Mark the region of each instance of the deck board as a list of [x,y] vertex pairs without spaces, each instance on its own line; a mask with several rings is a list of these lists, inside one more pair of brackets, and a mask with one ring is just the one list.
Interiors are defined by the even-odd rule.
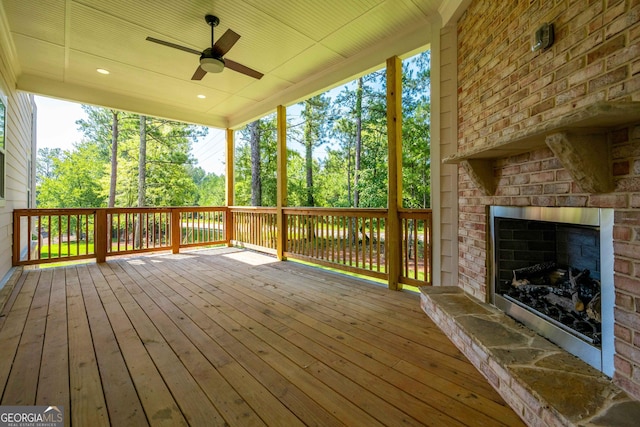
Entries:
[[[69,379],[69,345],[67,327],[66,289],[62,288],[50,292],[49,308],[39,373],[39,377],[35,405],[45,405],[49,402],[60,402],[61,406],[68,408],[70,399],[70,390],[67,386]],[[64,269],[52,270],[51,283],[59,283],[64,282]],[[39,361],[35,361],[34,365],[38,365]]]
[[78,271],[86,306],[88,320],[92,331],[93,340],[100,343],[100,351],[96,353],[97,361],[102,377],[102,383],[110,421],[114,425],[132,425],[141,426],[148,425],[144,412],[123,356],[119,349],[117,339],[96,288],[100,282],[104,287],[104,276],[97,274],[92,274],[92,267],[80,266]]
[[516,426],[524,424],[420,309],[418,296],[409,292],[394,292],[369,282],[289,262],[281,263],[266,255],[224,247],[172,255],[158,255],[112,260],[106,263],[23,271],[2,319],[0,330],[0,382],[3,405],[35,404],[64,406],[68,425],[220,425],[243,426],[278,425],[351,425]]

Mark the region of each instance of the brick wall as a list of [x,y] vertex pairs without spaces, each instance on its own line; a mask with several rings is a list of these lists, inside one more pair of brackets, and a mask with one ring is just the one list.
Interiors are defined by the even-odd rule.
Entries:
[[[458,148],[462,150],[483,146],[493,139],[566,114],[577,108],[599,101],[640,101],[640,0],[516,0],[510,1],[474,0],[458,23]],[[463,169],[459,167],[459,284],[465,291],[484,301],[487,296],[487,205],[537,206],[583,206],[615,208],[614,242],[616,301],[616,334],[615,381],[631,394],[640,399],[640,125],[610,133],[615,191],[607,194],[583,194],[550,150],[543,149],[496,161],[494,173],[498,186],[495,196],[484,196],[471,181]],[[544,21],[555,24],[555,44],[546,51],[531,52],[532,34]]]

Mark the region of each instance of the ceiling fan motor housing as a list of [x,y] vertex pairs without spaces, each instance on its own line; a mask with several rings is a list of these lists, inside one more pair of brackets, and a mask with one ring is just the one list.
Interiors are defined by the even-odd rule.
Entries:
[[209,73],[219,73],[223,71],[225,64],[224,60],[221,56],[214,53],[212,48],[206,48],[203,52],[200,58],[200,67]]

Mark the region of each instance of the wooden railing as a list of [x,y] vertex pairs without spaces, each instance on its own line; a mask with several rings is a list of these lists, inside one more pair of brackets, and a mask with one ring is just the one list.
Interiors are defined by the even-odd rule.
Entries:
[[[103,263],[107,256],[171,250],[177,254],[181,248],[229,244],[275,253],[278,246],[278,239],[282,238],[283,255],[342,270],[388,280],[388,270],[386,227],[388,213],[387,209],[315,208],[284,208],[282,212],[284,220],[283,236],[278,236],[277,208],[231,207],[173,207],[165,208],[32,209],[14,210],[14,265],[40,264],[93,258]],[[431,210],[401,210],[399,216],[401,227],[401,251],[402,256],[399,281],[411,285],[431,284]]]
[[225,244],[228,242],[226,233],[228,208],[224,207],[189,207],[187,208],[173,208],[173,214],[177,216],[176,221],[180,226],[180,241],[179,248]]
[[230,207],[231,219],[233,226],[233,233],[231,237],[231,243],[240,246],[264,251],[275,254],[278,236],[276,219],[277,213],[276,208],[270,207]]
[[15,210],[13,222],[13,259],[14,265],[22,265],[57,262],[69,260],[78,260],[90,258],[95,258],[95,239],[96,209],[29,209],[27,210]]
[[13,261],[14,265],[24,265],[60,262],[94,258],[101,262],[108,256],[170,250],[176,253],[182,248],[197,246],[206,246],[226,243],[226,225],[227,207],[173,207],[171,208],[106,208],[84,209],[27,209],[14,211],[14,230]]
[[297,258],[344,270],[384,279],[387,272],[384,242],[384,227],[387,209],[358,209],[284,208],[287,235],[285,253],[287,257]]
[[401,223],[402,243],[402,269],[401,282],[411,285],[421,286],[432,283],[432,259],[431,246],[432,214],[431,210],[406,210],[402,209],[399,213]]
[[[385,237],[386,209],[316,208],[283,208],[285,226],[284,255],[289,258],[299,259],[338,269],[383,279],[388,279]],[[431,283],[431,210],[402,210],[400,214],[402,239],[402,261],[400,283],[419,286]],[[276,249],[278,234],[276,220],[277,208],[251,207],[229,207],[233,231],[232,244],[273,253]]]
[[118,255],[172,249],[171,222],[172,213],[171,209],[151,208],[110,208],[106,210],[107,216],[107,230],[111,244],[107,244],[107,255]]

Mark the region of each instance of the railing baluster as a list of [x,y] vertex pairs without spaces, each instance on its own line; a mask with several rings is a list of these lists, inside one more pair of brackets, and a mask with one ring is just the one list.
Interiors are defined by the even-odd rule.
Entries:
[[372,237],[373,239],[372,233],[373,229],[372,224],[373,219],[371,216],[369,219],[369,231],[367,241],[366,239],[369,249],[369,265],[368,269],[372,271],[373,269],[373,246]]
[[37,222],[38,240],[37,259],[41,259],[42,257],[42,218],[39,214],[37,217]]
[[421,221],[419,218],[415,217],[412,222],[413,224],[413,234],[414,238],[412,242],[413,246],[413,256],[414,254],[413,263],[413,271],[414,279],[418,280],[420,273],[420,263],[421,255],[419,251],[420,245],[420,236],[419,232]]
[[379,218],[378,218],[376,222],[377,226],[376,233],[377,249],[376,251],[377,255],[376,262],[377,268],[377,272],[380,272],[381,268],[380,262],[381,248],[381,222]]
[[359,267],[359,242],[360,238],[359,229],[359,216],[355,215],[353,218],[354,226],[354,238],[352,241],[352,246],[353,244],[352,250],[354,251],[355,267]]
[[[31,217],[32,216],[28,215],[26,216],[27,220],[27,260],[30,261],[31,259],[32,243],[31,234],[32,236],[31,223]],[[22,217],[18,216],[18,220],[21,225]],[[20,238],[20,234],[18,238],[19,240]],[[19,255],[19,250],[18,253]]]
[[85,233],[84,234],[84,247],[85,253],[89,254],[89,215],[86,215],[84,222]]

